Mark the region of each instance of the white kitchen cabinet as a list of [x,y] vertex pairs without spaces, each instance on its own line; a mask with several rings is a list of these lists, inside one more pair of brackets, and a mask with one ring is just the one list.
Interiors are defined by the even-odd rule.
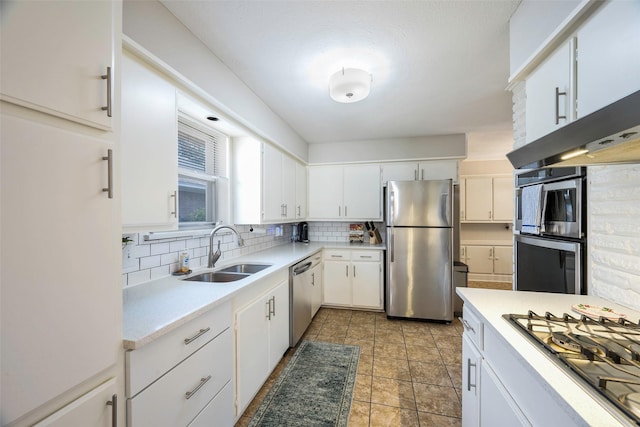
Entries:
[[295,218],[298,220],[307,218],[307,167],[301,163],[297,162],[295,164]]
[[237,415],[241,415],[289,347],[289,286],[288,281],[283,281],[276,286],[236,312],[235,318],[236,326],[236,399]]
[[298,209],[296,198],[298,194],[303,195],[302,188],[297,187],[296,169],[298,162],[270,145],[256,139],[248,137],[234,139],[233,159],[234,185],[235,222],[241,224],[254,224],[288,222],[295,221],[297,217]]
[[531,142],[567,124],[575,119],[575,50],[575,40],[572,38],[561,45],[526,78],[526,143]]
[[336,166],[312,166],[308,168],[308,181],[309,193],[308,197],[309,209],[308,215],[310,219],[323,220],[380,220],[382,216],[381,185],[380,180],[380,165],[338,165]]
[[[128,427],[155,425],[186,425],[194,420],[216,417],[223,419],[233,419],[234,414],[231,406],[221,406],[212,402],[216,399],[226,400],[221,393],[229,393],[225,389],[233,390],[233,350],[231,326],[231,304],[227,303],[211,310],[182,325],[163,336],[135,350],[126,352],[126,386]],[[205,411],[207,415],[198,415]]]
[[513,221],[514,209],[514,189],[513,178],[511,175],[503,176],[468,176],[461,179],[460,195],[461,203],[461,222],[468,222],[483,223],[490,222],[509,223]]
[[381,251],[373,250],[341,250],[329,249],[323,251],[324,267],[324,285],[323,304],[330,305],[363,308],[382,309],[382,287],[383,281],[382,256]]
[[479,399],[481,403],[480,418],[480,426],[491,426],[528,427],[532,425],[527,419],[494,372],[489,363],[481,363],[480,369],[481,382]]
[[109,427],[113,426],[114,415],[117,415],[117,409],[114,408],[114,403],[117,407],[117,383],[115,378],[112,378],[54,413],[36,424],[32,427],[59,427],[80,426]]
[[577,111],[578,117],[583,117],[640,89],[640,24],[640,4],[636,1],[610,1],[605,3],[577,30],[578,48],[578,75],[577,84],[578,102]]
[[176,90],[172,83],[147,64],[132,54],[124,50],[122,68],[122,153],[121,157],[122,171],[122,222],[125,230],[165,231],[178,229],[177,199],[178,181],[178,122],[176,104]]
[[463,403],[462,408],[462,427],[480,427],[480,388],[481,370],[482,356],[480,352],[473,343],[469,337],[465,335],[462,340],[462,399]]
[[[0,347],[0,411],[1,425],[31,425],[46,419],[50,425],[102,426],[112,416],[103,399],[121,393],[122,319],[120,220],[119,121],[121,2],[44,2],[2,1],[0,5],[2,43],[0,137],[2,154],[0,158],[1,206],[0,269],[2,328],[2,343]],[[111,66],[112,118],[100,108],[107,105],[107,80],[100,79]],[[69,412],[56,412],[65,407]]]
[[382,166],[382,183],[385,184],[389,181],[426,180],[452,179],[454,183],[458,182],[458,160],[432,160],[434,161],[410,162],[402,162],[384,163]]
[[513,273],[513,246],[509,245],[472,245],[468,244],[461,246],[461,260],[469,266],[470,278],[477,279],[486,279],[490,280],[501,279],[510,279]]
[[[117,75],[114,60],[114,45],[120,50],[118,24],[121,16],[121,2],[78,2],[56,1],[41,2],[23,1],[1,1],[0,13],[3,17],[3,24],[1,28],[2,52],[0,89],[3,100],[103,130],[112,130],[115,113]],[[102,109],[109,106],[109,111]],[[101,78],[110,74],[109,78]]]

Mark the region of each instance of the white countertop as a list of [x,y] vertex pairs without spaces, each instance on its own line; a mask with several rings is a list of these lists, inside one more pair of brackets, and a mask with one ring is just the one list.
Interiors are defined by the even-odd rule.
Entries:
[[573,313],[571,306],[580,303],[610,307],[616,311],[627,315],[629,320],[636,322],[640,317],[640,313],[598,297],[536,292],[510,291],[469,288],[457,288],[457,292],[465,303],[469,303],[479,312],[485,324],[494,329],[504,340],[506,345],[511,346],[529,366],[531,373],[537,375],[547,384],[551,392],[555,393],[564,400],[563,404],[569,412],[574,411],[589,426],[619,426],[630,425],[623,422],[602,405],[599,400],[594,398],[588,390],[589,386],[569,376],[552,358],[544,349],[534,346],[532,342],[501,316],[507,314],[526,314],[530,309],[541,315],[548,311],[560,317],[563,313]]
[[123,347],[130,350],[137,349],[218,305],[232,299],[237,292],[252,285],[259,280],[290,266],[324,248],[344,248],[364,250],[378,250],[385,249],[384,245],[355,244],[331,242],[313,242],[311,243],[294,243],[282,245],[228,260],[212,269],[203,268],[195,271],[190,275],[198,274],[204,271],[213,271],[238,263],[268,263],[272,266],[248,277],[234,282],[210,284],[202,282],[184,281],[184,277],[171,276],[123,289]]

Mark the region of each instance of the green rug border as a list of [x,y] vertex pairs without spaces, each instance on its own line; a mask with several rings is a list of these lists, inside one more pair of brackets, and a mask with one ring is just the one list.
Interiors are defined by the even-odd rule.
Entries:
[[263,400],[248,424],[248,427],[256,427],[261,420],[275,396],[291,371],[294,367],[302,350],[309,344],[317,345],[323,347],[333,347],[337,346],[350,348],[353,350],[345,384],[342,394],[342,401],[335,427],[345,427],[348,425],[350,409],[353,398],[357,370],[360,354],[360,347],[356,345],[339,344],[317,341],[305,341],[301,342],[294,354],[285,367],[272,387]]

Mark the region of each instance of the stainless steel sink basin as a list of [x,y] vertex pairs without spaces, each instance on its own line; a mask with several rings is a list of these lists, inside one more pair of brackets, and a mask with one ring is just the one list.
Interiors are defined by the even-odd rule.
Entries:
[[195,281],[215,283],[219,283],[230,282],[240,280],[249,276],[249,274],[235,273],[231,273],[225,272],[218,271],[214,272],[207,272],[198,274],[185,279],[185,280],[190,281]]
[[237,264],[225,268],[218,271],[223,272],[242,273],[249,274],[253,274],[263,270],[271,266],[271,264]]

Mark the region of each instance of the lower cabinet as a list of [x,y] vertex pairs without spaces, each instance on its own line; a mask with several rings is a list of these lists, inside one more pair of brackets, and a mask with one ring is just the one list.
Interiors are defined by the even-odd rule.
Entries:
[[311,307],[312,311],[311,316],[313,318],[320,308],[322,304],[323,292],[323,264],[321,263],[314,267],[311,271]]
[[229,420],[229,424],[219,425],[232,425],[234,414],[232,405],[227,404],[228,399],[232,402],[233,384],[233,348],[231,328],[231,305],[227,303],[208,312],[137,350],[127,352],[125,356],[126,366],[127,422],[128,427],[203,425],[204,420]]
[[513,273],[513,246],[474,245],[465,245],[461,247],[461,258],[469,267],[469,272],[472,276],[471,279],[482,279],[483,277],[477,275],[486,275],[485,279],[500,279],[500,276],[508,276],[509,281]]
[[465,334],[462,341],[462,359],[463,363],[462,374],[462,398],[463,402],[462,411],[462,427],[476,427],[480,425],[480,373],[482,358],[480,352],[471,341],[469,337]]
[[283,281],[270,290],[237,311],[235,316],[236,326],[236,381],[237,415],[241,414],[247,407],[289,347],[289,281]]
[[359,308],[368,308],[379,309],[383,308],[382,291],[383,280],[382,257],[382,251],[376,250],[341,250],[330,249],[324,251],[323,304]]
[[507,426],[511,427],[522,426],[532,426],[514,401],[488,363],[483,363],[480,368],[481,385],[480,392],[481,411],[480,412],[480,426]]

